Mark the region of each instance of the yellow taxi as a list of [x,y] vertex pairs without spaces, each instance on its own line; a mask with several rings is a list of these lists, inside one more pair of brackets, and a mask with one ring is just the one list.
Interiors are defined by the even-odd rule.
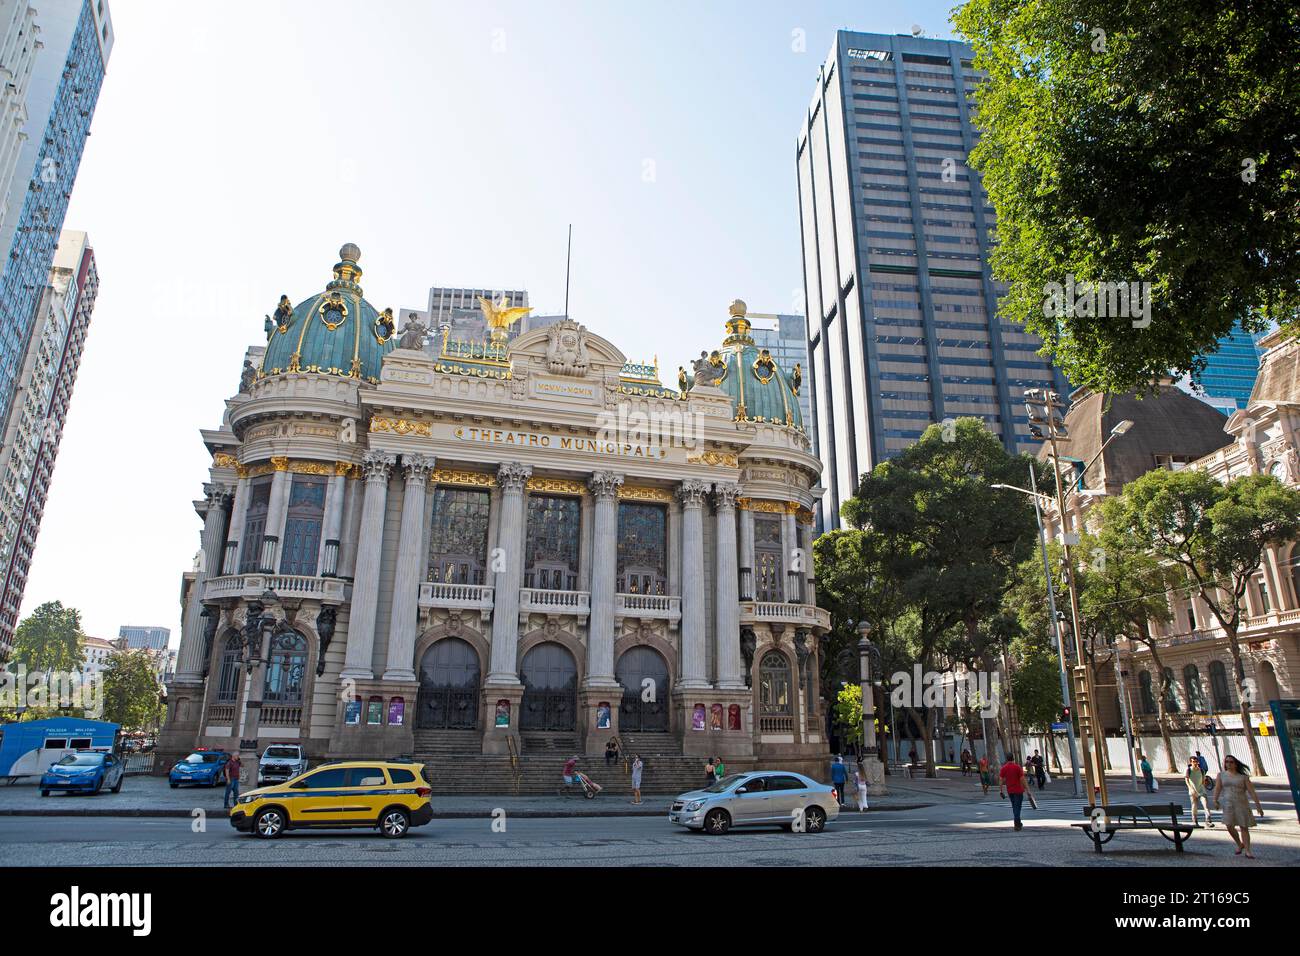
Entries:
[[404,837],[410,828],[431,822],[430,785],[424,780],[422,764],[373,760],[328,763],[276,785],[254,789],[241,796],[230,812],[230,824],[239,831],[273,839],[290,829],[373,828],[390,838]]

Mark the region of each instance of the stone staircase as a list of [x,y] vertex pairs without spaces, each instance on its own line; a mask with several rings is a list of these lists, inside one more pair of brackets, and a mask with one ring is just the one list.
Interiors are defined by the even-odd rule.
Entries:
[[414,734],[414,751],[417,756],[439,756],[453,754],[477,754],[481,752],[482,732],[477,730],[427,730],[415,729]]

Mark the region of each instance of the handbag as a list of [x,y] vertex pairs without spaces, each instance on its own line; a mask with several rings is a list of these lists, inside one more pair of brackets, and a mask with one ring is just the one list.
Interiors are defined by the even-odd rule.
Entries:
[[1153,792],[1159,790],[1159,780],[1153,777],[1152,780],[1152,788]]

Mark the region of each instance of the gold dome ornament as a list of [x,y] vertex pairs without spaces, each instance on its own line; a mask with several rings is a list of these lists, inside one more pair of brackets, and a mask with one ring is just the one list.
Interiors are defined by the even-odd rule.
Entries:
[[776,364],[768,349],[762,349],[752,366],[753,373],[762,385],[767,385],[772,379],[776,370]]
[[743,300],[735,299],[729,307],[729,319],[725,325],[728,334],[723,343],[723,347],[752,345],[753,341],[750,335],[751,324],[746,317],[747,311],[747,305]]
[[791,389],[794,395],[798,396],[802,381],[802,376],[801,363],[796,362],[792,370]]

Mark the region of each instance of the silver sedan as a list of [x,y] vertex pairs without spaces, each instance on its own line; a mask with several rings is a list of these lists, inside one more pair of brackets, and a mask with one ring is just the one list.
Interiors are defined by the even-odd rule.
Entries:
[[801,774],[785,771],[757,771],[726,776],[710,787],[682,794],[673,801],[669,814],[670,822],[712,834],[724,834],[734,826],[780,826],[795,832],[817,833],[838,816],[839,809],[832,786],[819,783]]

